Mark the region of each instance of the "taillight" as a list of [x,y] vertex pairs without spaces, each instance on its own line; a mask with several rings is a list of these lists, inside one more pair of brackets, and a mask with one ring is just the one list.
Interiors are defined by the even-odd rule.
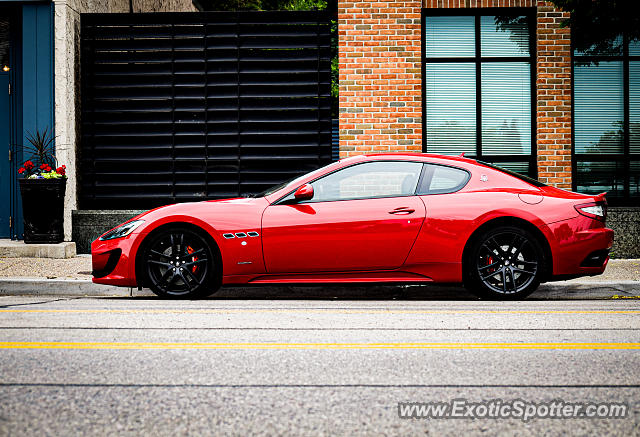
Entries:
[[584,216],[597,220],[604,222],[606,220],[607,206],[606,202],[592,202],[578,205],[574,206],[577,212]]

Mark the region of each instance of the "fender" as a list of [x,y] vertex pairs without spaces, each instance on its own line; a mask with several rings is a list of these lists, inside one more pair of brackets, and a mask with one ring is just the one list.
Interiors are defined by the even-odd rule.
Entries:
[[555,237],[545,222],[533,213],[521,210],[508,208],[486,212],[473,221],[473,231],[467,236],[467,240],[473,232],[486,223],[497,218],[504,218],[515,217],[526,221],[530,223],[540,230],[547,240],[553,250],[554,246],[551,244],[555,243]]
[[136,262],[139,248],[146,237],[157,228],[169,224],[174,224],[187,223],[199,227],[209,234],[215,241],[219,248],[221,247],[220,240],[220,236],[217,230],[212,226],[206,222],[195,217],[181,214],[175,215],[163,216],[156,220],[151,222],[139,232],[133,235],[134,237],[129,254],[129,274],[137,283],[136,270]]

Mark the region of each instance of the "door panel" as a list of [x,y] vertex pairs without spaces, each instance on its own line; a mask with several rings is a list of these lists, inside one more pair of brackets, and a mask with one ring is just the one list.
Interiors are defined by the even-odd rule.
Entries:
[[9,159],[10,143],[10,107],[9,84],[9,74],[4,72],[0,71],[0,238],[8,238],[10,235],[9,221],[10,211],[10,177],[14,176],[11,171]]
[[271,205],[265,210],[262,223],[263,248],[266,268],[268,273],[280,273],[393,269],[403,264],[415,240],[425,215],[425,206],[418,196],[321,202],[293,205]]

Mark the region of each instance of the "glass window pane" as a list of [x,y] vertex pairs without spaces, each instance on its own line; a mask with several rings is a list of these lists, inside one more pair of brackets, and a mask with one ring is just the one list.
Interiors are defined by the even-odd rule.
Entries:
[[623,153],[623,148],[621,131],[623,126],[623,73],[622,62],[601,62],[597,65],[574,66],[574,109],[575,149],[576,153]]
[[491,155],[531,154],[531,99],[530,64],[522,62],[512,63],[500,63],[486,63],[481,65],[482,77],[482,154]]
[[588,194],[595,194],[607,192],[607,197],[619,197],[623,196],[624,184],[624,167],[622,162],[577,162],[577,168],[576,183],[578,192]]
[[594,45],[584,51],[582,51],[575,49],[573,54],[576,56],[581,56],[585,55],[590,56],[622,56],[623,52],[623,40],[620,34],[615,40],[612,46],[602,45],[603,46]]
[[476,86],[475,63],[439,63],[426,65],[426,129],[427,151],[431,153],[452,154],[459,154],[463,152],[475,153],[476,147]]
[[502,168],[521,174],[525,175],[530,176],[530,166],[528,162],[495,162],[494,160],[493,164]]
[[629,44],[629,55],[634,56],[640,56],[640,41],[630,41]]
[[459,190],[466,183],[469,178],[469,175],[466,171],[449,167],[441,166],[433,166],[433,172],[428,189],[428,193],[432,194],[453,192]]
[[630,153],[640,153],[640,61],[629,61],[629,119]]
[[632,161],[630,164],[630,195],[634,197],[640,197],[640,161]]
[[426,45],[426,57],[475,57],[475,20],[473,16],[443,16],[441,17],[426,17],[425,27]]
[[496,24],[496,16],[481,16],[481,55],[484,57],[507,56],[529,56],[529,31],[528,20],[524,17],[518,17],[513,23],[507,24]]
[[422,169],[422,164],[415,162],[378,162],[355,165],[331,174],[312,183],[314,190],[313,202],[356,199],[379,197],[385,197],[413,195]]

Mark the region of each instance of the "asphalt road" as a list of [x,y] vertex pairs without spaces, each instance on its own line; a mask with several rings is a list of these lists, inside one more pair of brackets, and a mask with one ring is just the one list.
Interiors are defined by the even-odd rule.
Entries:
[[[0,435],[254,435],[597,435],[640,435],[640,300],[485,302],[474,300],[360,300],[224,299],[180,302],[146,298],[108,298],[0,297]],[[499,398],[506,401],[516,399],[538,403],[561,399],[568,402],[620,402],[629,405],[628,417],[620,419],[534,419],[526,423],[517,419],[399,419],[398,402],[447,402],[461,397],[473,402]]]

